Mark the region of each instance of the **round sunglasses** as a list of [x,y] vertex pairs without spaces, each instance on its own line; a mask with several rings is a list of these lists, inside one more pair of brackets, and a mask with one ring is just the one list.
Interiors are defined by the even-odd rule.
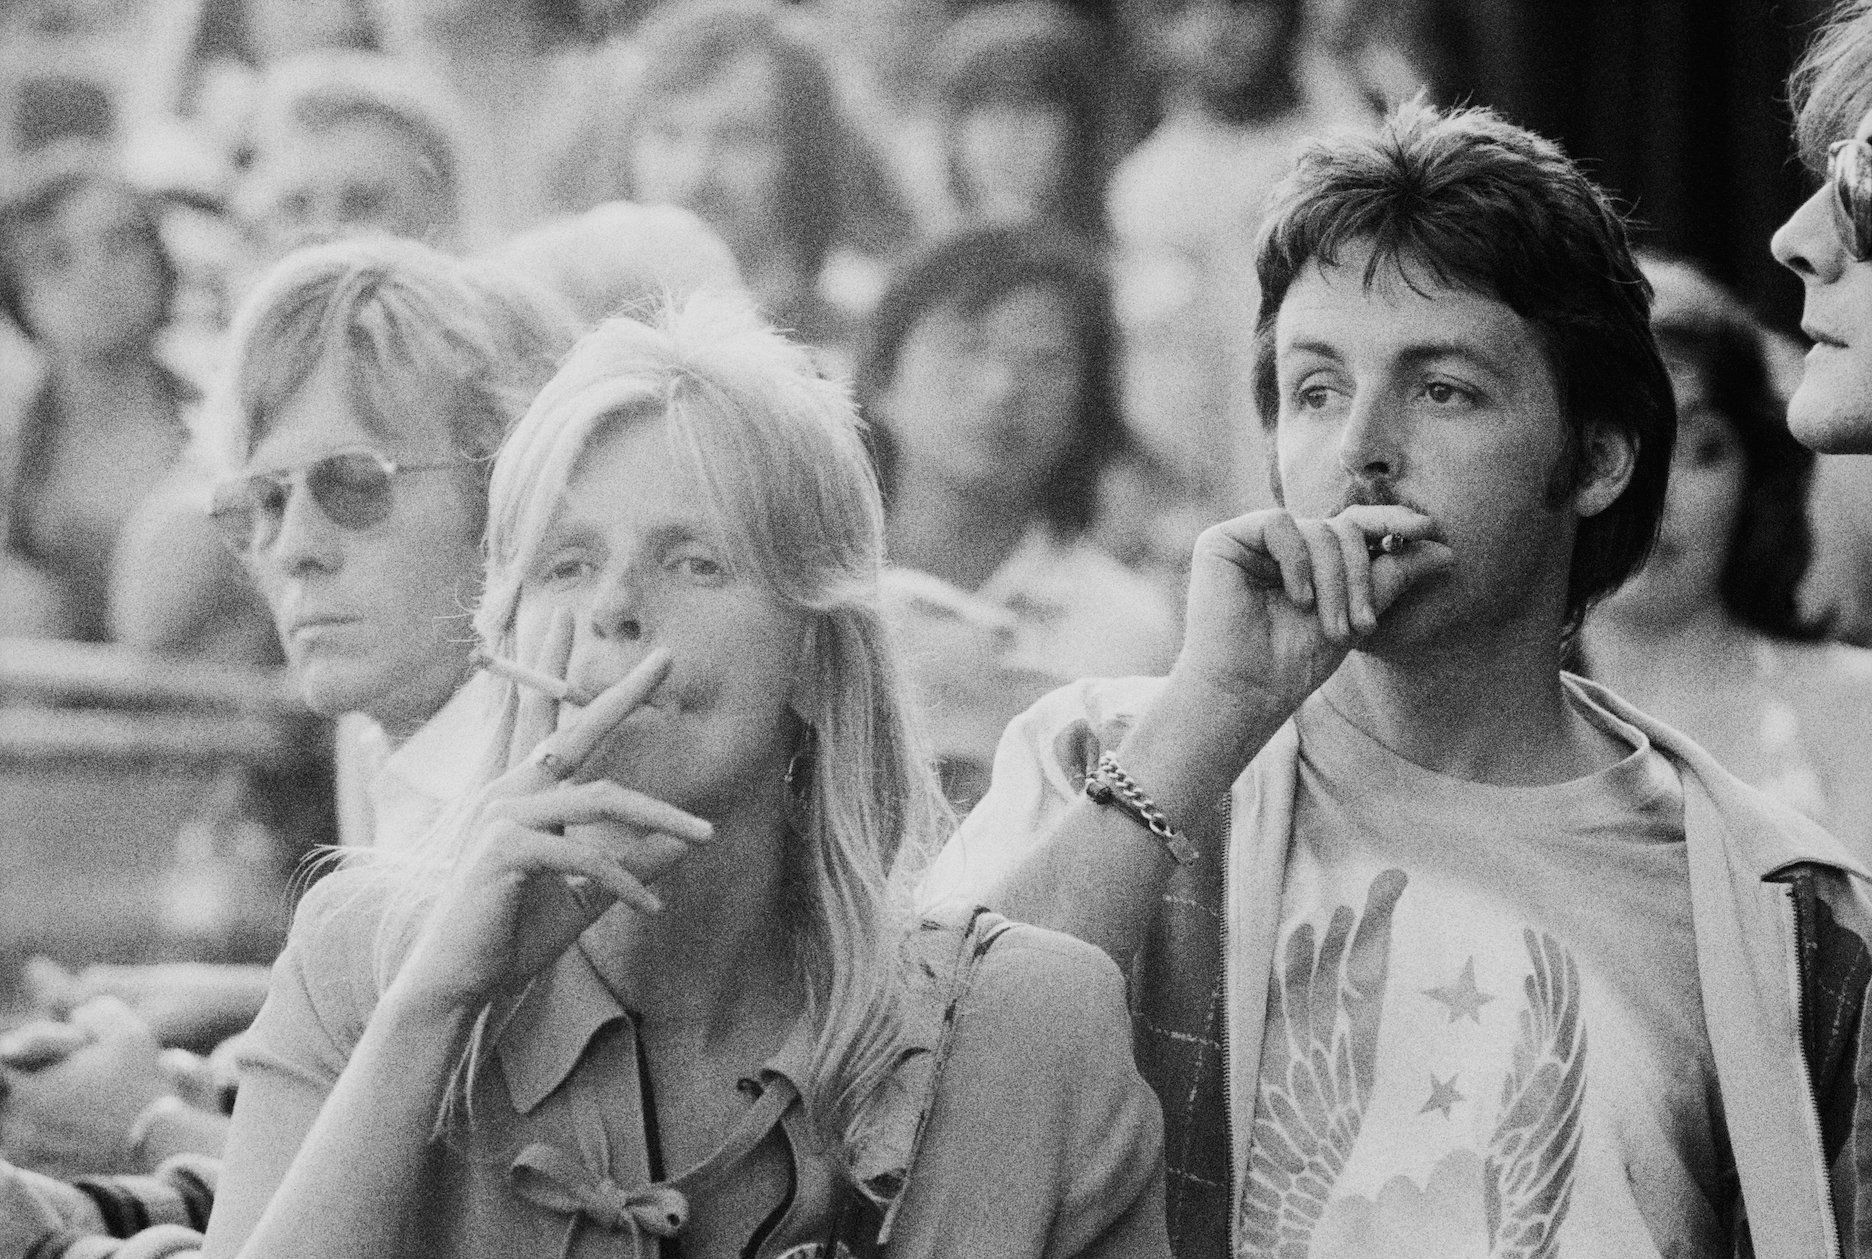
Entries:
[[1849,138],[1830,145],[1828,150],[1827,181],[1833,195],[1830,200],[1835,226],[1844,248],[1855,261],[1863,262],[1872,259],[1872,144],[1863,139]]
[[414,463],[399,462],[371,449],[353,449],[334,452],[300,467],[246,476],[223,483],[215,489],[209,513],[229,547],[241,555],[262,549],[275,542],[296,481],[302,480],[313,502],[326,517],[342,528],[355,531],[372,527],[387,518],[393,506],[395,478],[399,475],[461,467],[462,460]]

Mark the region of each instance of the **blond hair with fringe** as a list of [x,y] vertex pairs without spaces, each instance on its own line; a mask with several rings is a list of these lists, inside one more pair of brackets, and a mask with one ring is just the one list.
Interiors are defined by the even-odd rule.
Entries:
[[[877,599],[884,547],[882,506],[854,407],[845,389],[820,377],[806,351],[763,325],[745,298],[707,291],[662,308],[650,323],[616,317],[586,334],[514,429],[494,465],[489,498],[487,581],[475,628],[490,651],[512,657],[522,578],[585,454],[627,425],[662,422],[723,526],[734,565],[807,623],[798,714],[809,733],[805,796],[784,856],[793,950],[815,1039],[803,1095],[807,1112],[827,1141],[851,1157],[904,1044],[901,946],[907,926],[900,895],[952,822],[929,767]],[[404,854],[369,854],[370,863],[395,881],[397,892],[378,936],[378,978],[387,984],[460,852],[462,813],[455,813]],[[479,777],[489,782],[503,771],[519,695],[505,683]],[[440,1124],[470,1096],[491,1021],[485,1009],[459,1065]]]

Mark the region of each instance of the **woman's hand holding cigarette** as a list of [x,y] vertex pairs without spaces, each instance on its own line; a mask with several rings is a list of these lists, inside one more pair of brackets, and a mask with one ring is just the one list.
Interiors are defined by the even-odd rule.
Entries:
[[[544,970],[618,901],[647,914],[661,911],[650,886],[695,845],[712,838],[711,823],[611,780],[567,781],[629,715],[649,700],[670,670],[670,656],[659,649],[559,727],[559,700],[537,688],[523,686],[509,751],[509,769],[479,794],[466,816],[463,854],[397,982],[409,996],[455,1009],[472,1009]],[[535,669],[554,679],[562,677],[571,647],[570,618],[555,618]]]
[[1328,519],[1298,517],[1283,509],[1254,512],[1210,528],[1198,540],[1193,559],[1184,649],[1175,668],[1221,692],[1254,697],[1290,713],[1337,669],[1349,650],[1378,627],[1379,619],[1411,584],[1448,567],[1454,558],[1427,516],[1399,506],[1353,506]]

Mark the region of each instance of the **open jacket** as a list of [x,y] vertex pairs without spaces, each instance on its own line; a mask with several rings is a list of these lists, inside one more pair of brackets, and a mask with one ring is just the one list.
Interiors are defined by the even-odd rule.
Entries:
[[[1861,1033],[1862,1008],[1872,967],[1872,876],[1842,845],[1807,819],[1748,788],[1689,740],[1589,682],[1568,676],[1573,694],[1642,730],[1681,775],[1698,980],[1741,1192],[1734,1253],[1779,1259],[1872,1254],[1872,1048]],[[1130,966],[1133,1022],[1140,1068],[1164,1101],[1170,1235],[1178,1256],[1229,1254],[1255,1100],[1269,979],[1274,962],[1296,787],[1299,737],[1291,721],[1260,751],[1213,812],[1180,821],[1204,856],[1173,874],[1146,942]],[[997,754],[992,788],[930,872],[926,900],[980,896],[1039,844],[1077,794],[1101,751],[1115,748],[1162,679],[1085,680],[1052,693],[1009,726]]]

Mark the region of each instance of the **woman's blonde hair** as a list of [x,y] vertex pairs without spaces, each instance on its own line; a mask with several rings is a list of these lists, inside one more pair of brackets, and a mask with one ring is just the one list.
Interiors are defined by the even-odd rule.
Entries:
[[[786,857],[795,960],[816,1035],[805,1093],[808,1112],[827,1138],[848,1150],[862,1131],[901,1048],[900,922],[891,894],[941,839],[950,817],[924,754],[879,605],[877,586],[883,559],[883,517],[879,492],[849,394],[818,375],[806,351],[763,325],[745,298],[707,291],[663,308],[652,322],[611,318],[582,339],[513,430],[495,463],[489,497],[487,582],[475,626],[490,649],[511,658],[520,582],[580,461],[623,425],[662,422],[724,527],[732,564],[807,623],[797,712],[805,727],[798,813]],[[446,824],[433,833],[425,860],[431,873],[453,859],[460,837]],[[509,686],[493,743],[503,752],[518,698]],[[383,962],[410,936],[408,916],[385,935]],[[464,1064],[471,1077],[478,1043]]]
[[352,388],[357,420],[367,431],[389,440],[417,408],[437,410],[447,425],[452,446],[479,471],[471,488],[476,507],[481,506],[487,467],[510,425],[520,416],[576,337],[577,321],[557,298],[498,265],[460,259],[411,241],[374,236],[315,246],[288,254],[259,281],[235,315],[229,366],[212,409],[217,461],[230,470],[243,465],[286,405],[323,364],[339,371]]

